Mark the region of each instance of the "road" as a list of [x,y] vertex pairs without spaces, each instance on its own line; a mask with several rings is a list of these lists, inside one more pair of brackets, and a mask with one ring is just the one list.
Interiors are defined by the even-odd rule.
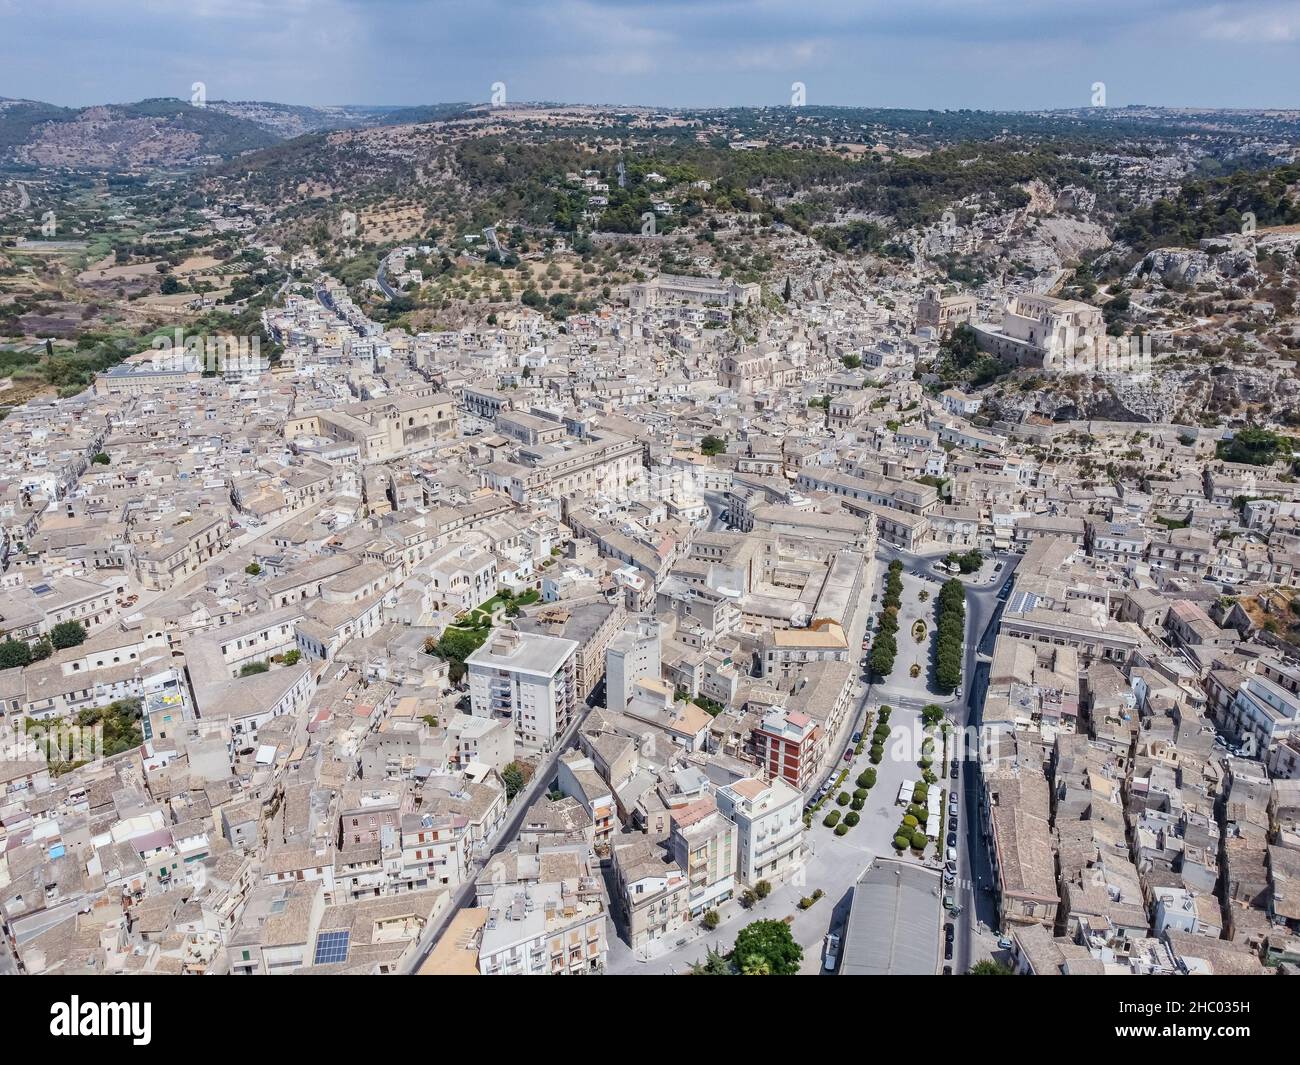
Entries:
[[[899,815],[894,800],[900,779],[917,775],[911,761],[887,762],[877,767],[878,779],[859,826],[846,836],[838,838],[815,817],[807,838],[810,852],[800,882],[777,884],[769,897],[747,912],[734,900],[721,906],[722,924],[712,933],[703,933],[697,922],[680,932],[674,946],[651,958],[635,954],[619,934],[616,900],[610,905],[608,973],[682,973],[702,958],[708,945],[727,949],[739,928],[753,919],[792,917],[794,938],[806,949],[802,973],[821,973],[821,940],[827,930],[844,930],[853,885],[877,854],[893,854],[889,841]],[[958,887],[962,908],[956,930],[954,971],[963,972],[980,954],[974,941],[979,920],[993,928],[994,906],[991,896],[979,896],[969,885],[992,882],[988,853],[978,829],[978,819],[966,815],[976,809],[978,780],[970,762],[961,764],[959,824],[965,825],[965,844],[959,848]],[[946,702],[955,725],[978,724],[987,667],[981,660],[981,644],[992,640],[991,628],[1019,556],[997,556],[1003,567],[991,580],[968,586],[967,641],[963,697]],[[466,882],[453,893],[452,904],[427,932],[408,971],[416,971],[428,957],[454,913],[473,903],[473,877],[484,862],[512,842],[527,810],[553,777],[559,754],[571,744],[587,710],[571,724],[521,796]],[[881,545],[875,590],[879,593],[885,565],[897,556],[910,571],[945,580],[949,575],[936,567],[946,550],[929,557]],[[908,728],[924,705],[945,700],[920,691],[914,696],[886,695],[895,709],[892,726]],[[873,697],[873,686],[865,683],[831,751],[842,751],[851,732],[860,728]],[[704,494],[711,513],[710,528],[722,528],[723,505],[715,493]],[[863,604],[850,631],[851,646],[858,647],[870,604]],[[798,910],[798,899],[816,888],[823,890],[826,896],[808,910]],[[867,765],[865,752],[850,764],[851,779]],[[836,756],[824,776],[837,775],[846,764]]]
[[593,707],[584,703],[580,714],[557,739],[546,759],[537,769],[524,791],[516,796],[506,820],[480,856],[475,858],[464,883],[453,892],[451,904],[436,922],[426,929],[413,961],[406,969],[406,974],[417,972],[436,945],[442,933],[456,912],[472,903],[475,896],[475,878],[490,859],[513,841],[528,810],[554,779],[559,758],[573,743],[578,732]]
[[[875,856],[894,856],[891,841],[901,813],[894,801],[902,779],[915,779],[919,773],[912,759],[886,758],[876,768],[878,778],[856,827],[840,838],[822,824],[825,808],[815,817],[806,837],[809,851],[800,883],[778,883],[767,900],[746,911],[734,900],[719,907],[722,923],[714,932],[704,933],[696,923],[680,931],[671,947],[650,958],[633,952],[619,935],[620,921],[615,915],[610,918],[608,972],[612,974],[686,973],[692,963],[702,960],[708,946],[727,950],[739,928],[756,919],[793,917],[792,932],[805,951],[802,974],[821,973],[821,941],[827,931],[843,932],[854,884]],[[844,731],[860,729],[868,705],[887,701],[894,709],[890,727],[910,732],[916,725],[922,707],[933,702],[946,706],[955,724],[965,724],[982,699],[982,687],[969,679],[979,677],[980,649],[974,634],[984,634],[997,613],[999,598],[1018,562],[1017,556],[998,556],[1003,568],[989,580],[968,587],[966,678],[962,699],[944,699],[919,686],[915,692],[901,693],[883,684],[864,684]],[[988,924],[992,921],[993,900],[975,901],[966,889],[954,944],[954,972],[961,972],[989,951],[976,949],[976,911]],[[909,572],[946,580],[949,575],[936,567],[947,549],[929,557],[881,545],[877,553],[878,571],[874,591],[880,593],[886,564],[897,556]],[[968,884],[978,877],[989,883],[989,858],[974,822],[966,821],[968,843],[959,848],[957,880]],[[959,828],[967,810],[975,810],[976,775],[963,764],[958,785],[962,794]],[[836,757],[816,783],[835,776],[848,764],[850,783],[869,763],[866,752],[847,763]],[[820,887],[826,896],[807,911],[798,909],[798,899]],[[905,603],[916,606],[914,577],[905,579]],[[857,625],[851,635],[855,649],[863,638]],[[848,735],[832,744],[831,751],[842,751]],[[933,588],[928,604],[935,601]]]
[[[959,759],[959,777],[955,786],[959,796],[958,824],[959,836],[955,884],[948,890],[962,910],[955,922],[954,958],[949,963],[960,974],[985,955],[975,938],[982,931],[997,929],[996,902],[991,890],[993,883],[992,865],[987,842],[980,831],[979,806],[978,751]],[[1010,591],[1010,583],[1021,556],[1013,554],[995,554],[990,561],[1003,567],[977,584],[967,581],[967,609],[962,696],[946,705],[959,736],[973,733],[979,726],[988,677],[988,663],[996,631],[994,623]],[[880,552],[889,559],[898,558],[909,571],[925,573],[941,581],[952,576],[938,565],[947,552],[944,548],[926,556],[883,544]],[[945,785],[954,786],[949,774]]]
[[396,300],[401,295],[388,284],[386,278],[387,256],[385,255],[379,262],[376,274],[376,281],[380,289],[389,300]]
[[727,507],[725,495],[721,493],[702,491],[700,494],[710,512],[710,522],[705,530],[709,532],[727,531],[728,526],[724,518]]
[[[974,937],[979,929],[997,929],[998,923],[992,864],[988,844],[980,829],[979,806],[978,751],[960,760],[960,796],[958,860],[959,904],[963,907],[956,923],[954,972],[964,972],[978,960]],[[987,688],[990,656],[996,633],[995,622],[1005,601],[1019,556],[1004,558],[1004,567],[997,581],[978,596],[969,595],[964,672],[963,724],[967,735],[973,735],[980,726],[984,697]]]

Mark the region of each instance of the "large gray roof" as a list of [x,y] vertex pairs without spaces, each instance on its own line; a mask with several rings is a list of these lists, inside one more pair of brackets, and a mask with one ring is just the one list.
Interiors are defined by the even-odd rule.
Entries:
[[842,949],[841,975],[936,975],[939,960],[941,880],[938,873],[910,863],[878,859],[866,871],[855,886]]

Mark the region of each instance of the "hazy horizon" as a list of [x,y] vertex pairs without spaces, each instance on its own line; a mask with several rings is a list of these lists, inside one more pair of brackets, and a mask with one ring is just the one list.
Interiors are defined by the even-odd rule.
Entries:
[[[790,103],[792,82],[804,84],[807,105],[945,110],[1031,111],[1086,107],[1093,103],[1094,83],[1105,83],[1107,105],[1228,109],[1285,109],[1300,106],[1300,4],[1266,1],[1099,0],[1085,7],[1034,0],[916,0],[905,9],[880,1],[792,4],[770,0],[559,0],[553,3],[486,0],[472,5],[392,0],[203,0],[181,6],[148,0],[128,6],[83,0],[51,0],[36,7],[0,0],[0,95],[75,107],[163,97],[189,98],[193,82],[204,82],[208,99],[316,106],[403,107],[450,101],[487,102],[494,83],[504,83],[508,101],[677,108],[776,106]],[[55,80],[49,74],[51,60],[64,63]]]

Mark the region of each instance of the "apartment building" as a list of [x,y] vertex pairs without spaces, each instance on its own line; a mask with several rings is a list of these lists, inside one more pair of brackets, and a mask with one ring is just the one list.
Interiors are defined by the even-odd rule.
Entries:
[[776,707],[767,712],[759,725],[754,728],[752,736],[754,756],[769,778],[781,778],[794,790],[802,792],[811,784],[818,767],[818,752],[821,730],[811,717],[805,714]]
[[719,809],[713,796],[709,796],[671,811],[671,828],[668,840],[668,850],[676,864],[685,871],[688,884],[688,904],[691,916],[696,917],[732,897],[736,888],[737,855],[738,835],[736,825]]
[[778,775],[767,780],[755,777],[741,779],[718,789],[715,796],[718,810],[735,824],[738,842],[736,875],[740,883],[752,887],[761,880],[776,881],[788,876],[803,864],[805,828],[802,817],[803,795]]
[[577,641],[510,630],[498,630],[466,660],[473,716],[507,718],[513,722],[517,740],[524,747],[539,748],[548,745],[567,728],[578,708],[575,653],[578,647]]
[[607,953],[606,928],[607,917],[599,878],[588,876],[559,881],[517,885],[508,883],[497,888],[486,902],[487,918],[482,927],[478,953],[478,968],[483,975],[578,975],[599,974],[604,970]]

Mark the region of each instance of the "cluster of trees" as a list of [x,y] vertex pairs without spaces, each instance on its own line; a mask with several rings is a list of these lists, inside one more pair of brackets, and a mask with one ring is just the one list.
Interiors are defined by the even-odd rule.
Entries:
[[759,902],[766,899],[772,892],[772,884],[766,880],[760,880],[751,888],[746,889],[739,898],[742,906],[746,909],[750,909]]
[[[873,732],[869,752],[869,760],[873,766],[878,765],[883,758],[884,745],[890,734],[889,719],[892,713],[892,707],[883,704],[877,715],[878,722]],[[870,768],[866,772],[871,774],[871,783],[858,785],[869,788],[874,785],[875,777],[875,770]]]
[[840,198],[841,205],[867,212],[889,214],[905,227],[936,222],[951,205],[973,195],[980,195],[983,205],[995,211],[1023,208],[1030,200],[1022,185],[1037,178],[1052,184],[1077,184],[1092,188],[1096,183],[1082,163],[1070,158],[1063,145],[1026,150],[1022,144],[987,142],[957,145],[915,157],[883,159],[871,155],[863,159],[856,169],[861,180],[849,188]]
[[490,620],[485,623],[467,626],[449,625],[441,635],[436,643],[431,646],[426,645],[426,650],[449,662],[449,679],[454,683],[459,683],[467,671],[466,659],[486,641],[491,625]]
[[895,560],[888,566],[881,616],[868,661],[870,671],[878,677],[885,678],[892,672],[897,652],[898,611],[901,604],[902,582],[901,576],[902,566],[901,561]]
[[961,683],[964,642],[965,610],[965,589],[960,580],[954,578],[945,582],[939,594],[937,609],[936,668],[936,682],[941,689],[952,690]]
[[109,757],[138,747],[143,743],[142,720],[142,704],[140,699],[127,699],[114,702],[105,707],[93,707],[79,712],[76,717],[76,725],[83,727],[103,726],[104,756]]
[[86,638],[86,630],[80,621],[70,621],[56,624],[48,635],[30,643],[21,639],[9,638],[0,643],[0,669],[23,667],[48,658],[54,651],[80,645]]
[[946,386],[960,383],[973,387],[981,387],[1010,372],[1012,368],[1000,359],[982,352],[978,348],[976,332],[968,325],[963,323],[954,328],[941,342],[939,354],[935,362],[934,371]]
[[[44,722],[29,718],[23,720],[24,731],[37,743],[46,756],[52,773],[57,776],[85,764],[90,756],[110,757],[138,747],[143,743],[141,699],[131,698],[82,710],[69,722]],[[92,750],[85,738],[73,739],[69,725],[81,730],[102,729],[102,749]]]
[[[61,396],[75,394],[89,385],[95,373],[105,371],[148,345],[151,334],[135,335],[120,331],[112,333],[84,331],[77,338],[75,348],[55,347],[47,341],[44,352],[0,351],[0,376],[12,376],[17,384],[46,384],[59,389]],[[22,335],[29,330],[20,323],[13,305],[0,310],[0,335]],[[33,313],[58,313],[51,309],[33,307]]]
[[900,852],[910,848],[919,852],[923,851],[928,843],[928,837],[925,830],[928,817],[928,784],[919,781],[914,787],[911,804],[907,808],[893,841],[895,848]]
[[1236,432],[1231,440],[1221,441],[1216,445],[1216,457],[1225,461],[1264,466],[1270,465],[1279,459],[1290,457],[1294,449],[1294,441],[1290,438],[1259,427],[1247,427]]
[[1115,227],[1115,239],[1131,246],[1136,253],[1171,245],[1194,246],[1201,238],[1242,231],[1245,215],[1253,214],[1256,226],[1288,225],[1300,222],[1300,206],[1290,191],[1300,179],[1300,165],[1293,164],[1260,171],[1241,170],[1229,176],[1186,182],[1172,199],[1162,198],[1129,212]]
[[541,598],[541,594],[533,587],[516,596],[512,595],[507,590],[504,594],[505,608],[506,615],[510,617],[516,617],[520,615],[523,607],[537,603]]
[[984,557],[981,551],[974,548],[964,553],[952,552],[945,557],[945,563],[950,566],[956,565],[962,574],[968,574],[978,571],[983,564]]
[[780,920],[761,920],[750,923],[739,931],[731,951],[725,954],[715,949],[708,949],[705,960],[692,966],[692,975],[797,975],[804,951],[794,939],[789,924]]

